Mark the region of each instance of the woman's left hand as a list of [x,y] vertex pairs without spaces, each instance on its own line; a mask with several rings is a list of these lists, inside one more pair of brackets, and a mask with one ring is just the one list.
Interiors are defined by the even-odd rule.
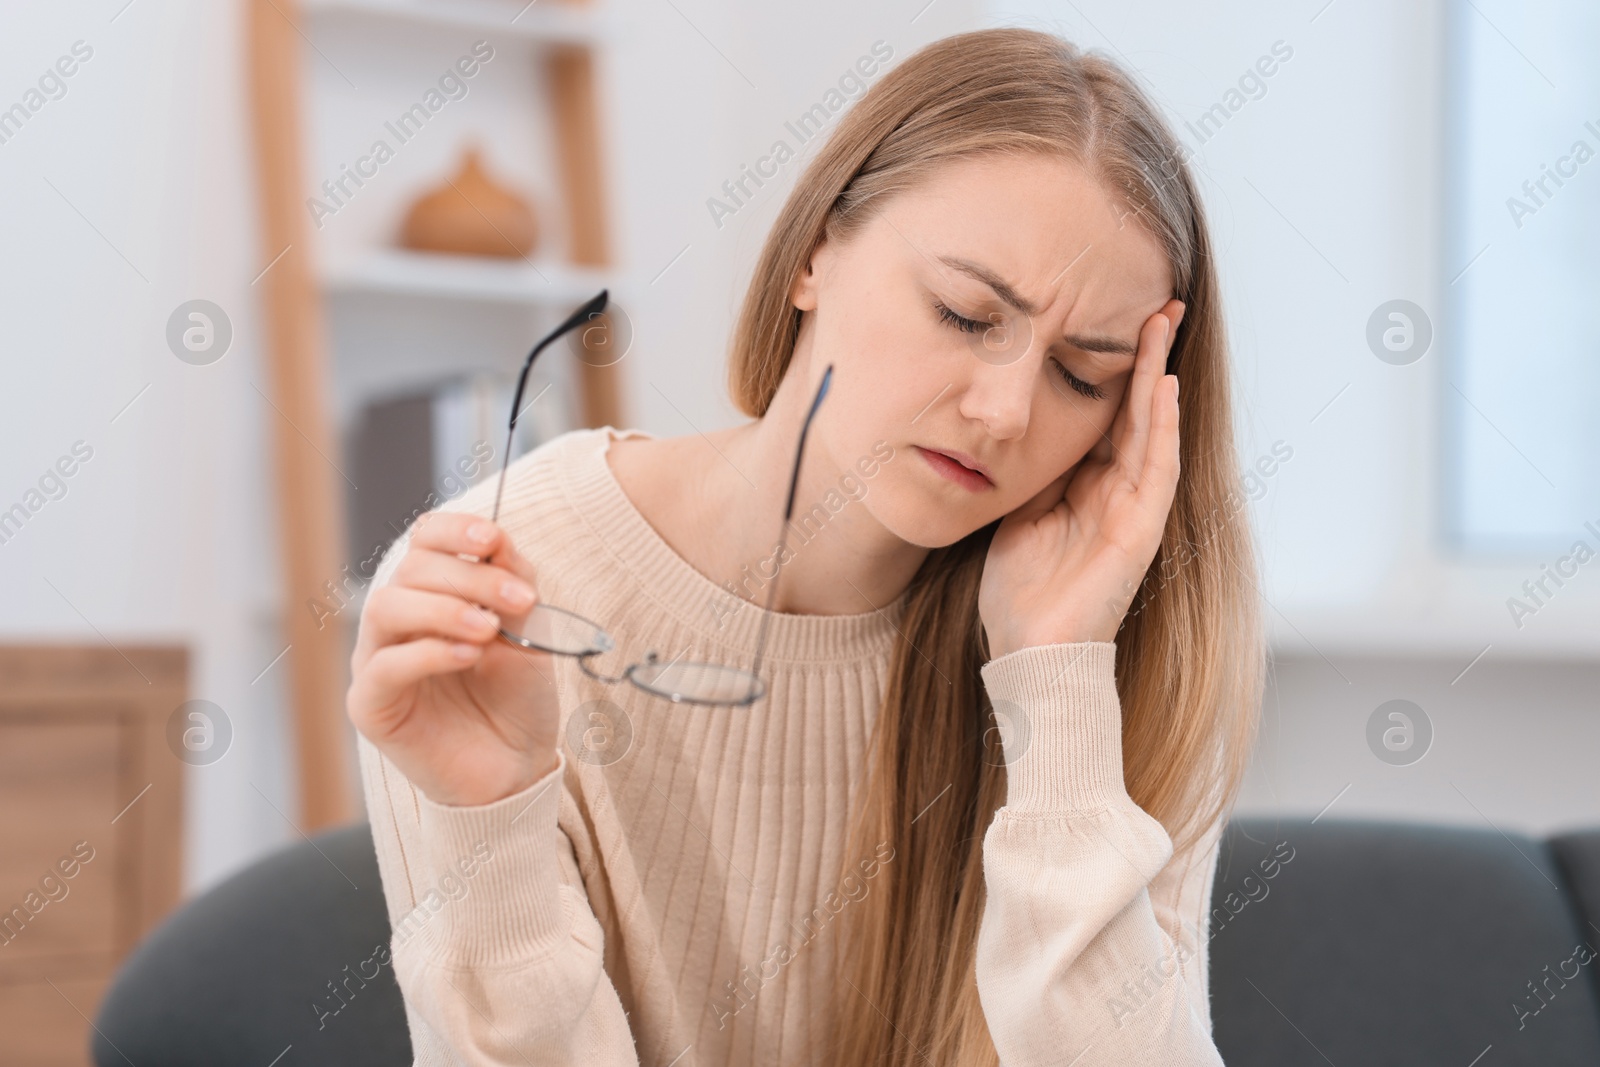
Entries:
[[980,587],[979,608],[993,658],[1033,645],[1113,640],[1159,546],[1175,493],[1179,472],[1177,377],[1162,373],[1185,306],[1173,299],[1144,323],[1131,379],[1109,432],[1078,463],[1001,521],[989,548]]

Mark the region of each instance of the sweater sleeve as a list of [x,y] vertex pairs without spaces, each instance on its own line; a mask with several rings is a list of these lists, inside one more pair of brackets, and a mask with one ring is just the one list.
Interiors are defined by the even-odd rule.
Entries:
[[[403,997],[416,1065],[460,1064],[535,1067],[581,1063],[604,1067],[638,1067],[639,1061],[626,1013],[603,965],[603,933],[589,902],[571,840],[558,821],[563,805],[576,805],[564,785],[569,760],[558,748],[558,767],[523,791],[486,805],[450,806],[433,802],[367,739],[358,735],[361,776],[391,928],[390,957]],[[405,544],[403,538],[389,553],[373,582],[385,582]]]
[[1002,1067],[1045,1065],[1222,1065],[1211,1035],[1207,975],[1207,913],[1221,824],[1213,825],[1193,848],[1176,857],[1166,828],[1132,801],[1124,786],[1120,703],[1115,687],[1113,642],[1084,642],[1025,647],[983,665],[981,678],[1005,730],[1002,742],[1007,770],[1007,799],[986,832],[983,849],[986,901],[977,943],[976,968],[980,999]]

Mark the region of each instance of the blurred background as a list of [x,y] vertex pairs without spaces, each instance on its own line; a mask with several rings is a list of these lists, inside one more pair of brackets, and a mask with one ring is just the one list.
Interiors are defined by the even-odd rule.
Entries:
[[919,0],[775,6],[700,0],[79,0],[47,6],[10,1],[0,45],[0,187],[6,224],[0,267],[0,833],[0,906],[15,915],[0,938],[0,1033],[25,1020],[45,1036],[20,1062],[81,1062],[82,1029],[116,962],[174,904],[317,829],[363,817],[341,702],[359,601],[380,552],[412,516],[501,468],[507,381],[533,340],[604,286],[613,296],[605,331],[541,357],[515,453],[573,427],[611,423],[672,437],[738,422],[723,388],[728,334],[761,243],[791,184],[854,98],[929,40],[1007,23],[1049,30],[1120,59],[1161,105],[1202,185],[1220,265],[1235,361],[1239,445],[1261,557],[1273,655],[1260,744],[1238,811],[1411,820],[1540,833],[1600,823],[1593,755],[1600,750],[1600,370],[1591,326],[1600,202],[1600,11],[1572,0],[1177,2]]

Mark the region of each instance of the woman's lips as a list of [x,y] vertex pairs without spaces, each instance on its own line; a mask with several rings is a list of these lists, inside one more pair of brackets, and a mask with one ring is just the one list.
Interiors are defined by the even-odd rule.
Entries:
[[992,488],[993,484],[985,475],[969,468],[945,454],[917,446],[913,446],[935,471],[947,479],[975,492]]

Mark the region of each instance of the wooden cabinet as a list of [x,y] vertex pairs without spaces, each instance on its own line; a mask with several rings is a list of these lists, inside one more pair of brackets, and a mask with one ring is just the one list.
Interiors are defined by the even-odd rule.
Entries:
[[117,965],[136,942],[176,904],[181,886],[181,857],[183,764],[168,745],[168,721],[186,699],[187,654],[182,648],[0,646],[0,1067],[88,1064],[89,1023]]

